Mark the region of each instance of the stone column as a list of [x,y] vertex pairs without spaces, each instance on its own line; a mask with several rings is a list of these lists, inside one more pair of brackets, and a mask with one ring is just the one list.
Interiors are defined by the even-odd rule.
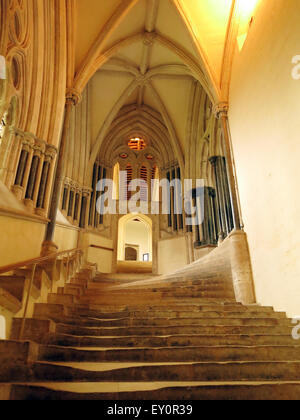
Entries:
[[71,114],[73,107],[79,103],[80,99],[80,93],[74,90],[70,90],[67,94],[66,98],[64,122],[63,127],[59,151],[57,164],[53,188],[51,206],[50,204],[49,217],[50,221],[47,227],[44,242],[42,246],[42,255],[46,255],[57,251],[58,247],[54,244],[53,239],[55,230],[57,214],[63,181],[65,173],[66,161],[66,150]]
[[33,157],[29,176],[25,198],[25,205],[33,210],[34,206],[34,202],[35,194],[37,189],[36,187],[39,183],[40,172],[41,167],[40,163],[42,159],[43,154],[45,151],[45,144],[43,141],[36,139],[35,144],[33,148]]
[[217,117],[221,123],[223,134],[225,152],[227,165],[227,169],[229,185],[231,202],[233,214],[233,222],[235,230],[239,230],[243,229],[242,218],[241,218],[239,202],[239,196],[237,184],[232,146],[228,118],[228,110],[229,108],[228,103],[219,103],[215,108],[215,113]]
[[73,220],[74,214],[75,203],[76,195],[76,185],[73,183],[72,182],[70,186],[70,190],[69,201],[67,211],[67,217],[70,223],[72,224],[74,219]]
[[75,193],[75,198],[74,217],[74,224],[77,226],[79,226],[81,210],[82,200],[82,191],[78,187]]
[[54,146],[50,145],[46,145],[46,148],[41,177],[37,199],[36,206],[36,212],[39,216],[46,217],[46,211],[50,198],[51,189],[48,181],[52,178],[54,170],[55,159],[56,153],[57,155],[57,150]]
[[87,228],[89,224],[89,212],[91,196],[91,189],[89,188],[83,188],[82,191],[81,207],[79,219],[79,227],[83,229]]
[[219,214],[219,227],[218,236],[221,241],[227,236],[229,232],[226,214],[225,209],[226,203],[225,205],[224,192],[220,171],[219,164],[222,157],[218,156],[215,156],[209,159],[210,162],[213,167],[215,178],[216,187],[217,195],[217,203]]
[[33,195],[33,205],[35,208],[37,204],[37,200],[40,186],[42,174],[44,163],[46,146],[45,144],[40,155],[39,164],[37,170],[36,178],[36,182]]
[[23,179],[22,183],[23,189],[23,197],[21,198],[25,199],[27,187],[28,185],[29,177],[32,165],[32,163],[34,152],[34,148],[35,140],[31,137],[29,138],[28,139],[29,150],[28,153],[28,157],[26,161],[26,165],[25,166]]
[[25,193],[30,170],[33,153],[33,139],[27,136],[22,137],[22,142],[20,156],[19,161],[17,167],[15,181],[12,187],[13,192],[19,200],[23,199],[25,197]]
[[62,212],[67,219],[68,215],[69,203],[70,198],[71,186],[71,182],[72,182],[69,178],[65,178],[64,181],[62,188],[63,192],[61,195],[62,205],[61,204]]

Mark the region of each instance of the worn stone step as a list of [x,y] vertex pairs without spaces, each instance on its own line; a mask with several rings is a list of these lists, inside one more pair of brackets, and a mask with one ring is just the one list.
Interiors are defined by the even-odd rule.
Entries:
[[246,319],[244,318],[263,319],[269,318],[276,319],[286,319],[286,314],[280,312],[268,313],[268,317],[265,312],[253,311],[249,311],[244,312],[214,311],[199,312],[195,311],[176,311],[149,311],[145,312],[141,311],[137,312],[129,312],[121,314],[111,314],[100,314],[96,316],[86,316],[81,318],[92,320],[101,320],[118,319],[122,320],[126,319],[130,320],[134,319],[138,320],[151,319],[196,319],[219,318],[217,317],[226,318],[235,318]]
[[148,294],[157,293],[177,295],[178,294],[183,295],[196,292],[203,291],[228,290],[227,284],[223,282],[211,282],[207,283],[204,283],[193,286],[186,286],[188,285],[181,286],[177,284],[176,286],[162,287],[164,286],[147,288],[143,287],[127,288],[124,287],[120,288],[117,286],[109,286],[101,287],[97,284],[90,283],[87,291],[87,295],[93,294],[97,295],[106,294],[112,294],[117,295],[123,292],[125,295],[140,294]]
[[64,293],[67,294],[73,294],[76,296],[80,296],[84,294],[84,291],[85,289],[83,285],[76,284],[72,283],[74,284],[66,284],[64,288]]
[[67,348],[56,346],[40,346],[39,355],[39,360],[43,361],[86,362],[183,362],[181,361],[190,362],[235,361],[300,361],[300,355],[299,346],[251,346],[246,347],[238,346],[214,346],[192,347],[161,348],[157,349],[150,348],[136,349],[104,349],[98,348],[86,350],[86,349],[79,350],[74,348]]
[[230,334],[269,334],[267,335],[276,334],[284,334],[282,335],[292,334],[292,328],[285,326],[263,326],[257,325],[253,326],[228,326],[224,325],[220,326],[201,326],[197,325],[189,326],[186,325],[182,326],[147,327],[100,328],[96,328],[79,326],[62,324],[57,324],[56,331],[59,333],[83,336],[130,336],[153,336],[153,335],[157,336],[185,334],[217,335]]
[[246,326],[250,325],[271,326],[288,326],[292,325],[290,320],[283,318],[241,318],[225,317],[217,316],[219,317],[203,318],[145,318],[143,319],[129,318],[113,320],[104,320],[90,319],[67,317],[53,318],[56,322],[60,321],[65,324],[80,326],[95,327],[139,327],[146,326],[151,327],[182,326],[190,326],[194,325],[205,326],[220,326],[224,325],[229,326]]
[[77,347],[126,347],[130,348],[149,347],[172,347],[221,345],[239,345],[243,346],[252,345],[287,345],[300,346],[300,342],[293,339],[291,335],[215,335],[182,335],[162,337],[156,336],[144,337],[146,336],[120,337],[97,337],[79,336],[60,334],[52,334],[45,337],[44,344],[60,345],[66,347],[70,346]]
[[90,309],[86,306],[82,305],[74,305],[71,312],[75,315],[90,317],[96,317],[104,319],[106,318],[110,319],[121,318],[134,314],[156,314],[160,313],[169,314],[176,314],[185,312],[190,314],[202,312],[228,312],[241,313],[248,312],[250,313],[275,314],[273,307],[263,307],[254,305],[252,306],[243,306],[239,304],[225,305],[211,303],[213,304],[193,305],[174,305],[155,307],[156,306],[143,307],[143,311],[139,306],[133,307],[109,307],[105,310],[102,306],[100,310],[94,309]]
[[256,382],[249,382],[245,383],[237,382],[212,383],[190,382],[158,382],[154,384],[152,382],[136,383],[117,382],[113,383],[75,383],[71,384],[61,383],[51,383],[20,385],[5,386],[4,399],[21,401],[32,400],[40,400],[57,401],[62,400],[77,401],[81,400],[92,401],[145,401],[149,400],[166,401],[198,401],[204,400],[219,401],[223,400],[258,401],[272,401],[279,400],[294,401],[300,399],[300,382],[289,383],[280,381],[268,383]]
[[227,299],[223,297],[221,298],[205,298],[173,299],[168,299],[156,301],[143,302],[137,301],[129,302],[128,300],[126,303],[114,301],[113,303],[96,302],[92,303],[80,301],[81,302],[74,306],[77,308],[81,308],[103,312],[109,311],[111,312],[127,310],[148,310],[149,308],[160,309],[162,308],[167,309],[175,309],[181,308],[186,310],[190,310],[199,307],[204,309],[209,306],[214,305],[228,308],[231,307],[246,308],[241,304],[236,302],[231,299]]
[[[300,373],[300,362],[265,362],[241,362],[187,363],[79,363],[72,362],[70,363],[56,363],[42,362],[34,363],[28,373],[28,377],[33,381],[39,381],[47,379],[48,381],[69,382],[73,381],[84,382],[92,382],[103,381],[107,382],[124,381],[133,382],[162,381],[270,381],[274,380],[281,381],[298,381]],[[22,376],[20,380],[27,380]]]
[[89,281],[85,278],[77,277],[78,276],[74,277],[70,280],[70,284],[79,285],[83,286],[83,287],[87,288],[88,282]]
[[[164,296],[160,294],[144,295],[138,295],[126,296],[123,294],[113,296],[113,295],[108,294],[96,297],[90,296],[83,296],[81,299],[81,303],[92,305],[101,305],[113,306],[117,301],[119,305],[126,306],[131,306],[139,302],[140,307],[141,306],[153,304],[156,304],[168,306],[170,304],[172,305],[178,301],[179,297],[173,296]],[[218,292],[210,293],[205,292],[201,292],[194,296],[189,296],[188,299],[181,297],[181,301],[186,303],[195,304],[200,303],[204,298],[218,300],[223,301],[227,296],[228,300],[231,296],[223,293]]]
[[251,317],[268,318],[266,317],[279,318],[286,318],[285,314],[281,313],[257,311],[222,311],[221,309],[217,310],[197,311],[162,311],[134,311],[112,312],[87,312],[74,310],[70,307],[69,313],[71,316],[84,318],[87,319],[99,319],[103,320],[108,319],[117,319],[134,318],[138,319],[149,318],[197,318],[214,317],[218,316],[227,317],[241,317],[239,318]]
[[51,319],[56,317],[60,318],[64,318],[67,314],[67,306],[62,304],[51,304],[49,303],[45,304],[41,303],[36,303],[34,306],[34,313],[33,318],[40,319]]
[[[28,340],[33,341],[39,343],[47,341],[50,335],[55,334],[56,326],[54,322],[50,320],[26,319],[25,324],[23,335],[23,340]],[[12,323],[12,327],[10,337],[11,340],[18,340],[20,335],[21,327],[22,323],[22,319],[18,318],[14,318]]]
[[47,302],[50,304],[69,305],[73,305],[75,301],[75,299],[74,295],[70,294],[66,294],[60,295],[62,294],[55,294],[52,293],[48,294]]

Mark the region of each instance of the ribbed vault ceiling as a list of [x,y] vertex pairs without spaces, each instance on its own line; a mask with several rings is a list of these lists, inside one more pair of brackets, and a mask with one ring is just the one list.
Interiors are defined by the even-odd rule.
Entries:
[[[228,49],[227,43],[237,5],[241,6],[242,0],[88,0],[76,0],[77,32],[74,51],[75,69],[75,88],[83,89],[91,76],[88,86],[89,91],[92,146],[91,160],[95,159],[102,144],[109,132],[113,122],[124,107],[135,106],[137,111],[145,106],[159,113],[168,131],[170,144],[179,161],[183,162],[188,128],[191,98],[197,82],[201,84],[214,103],[221,97],[220,92],[225,64],[224,55]],[[142,114],[134,117],[142,125]],[[253,2],[258,0],[247,0]]]

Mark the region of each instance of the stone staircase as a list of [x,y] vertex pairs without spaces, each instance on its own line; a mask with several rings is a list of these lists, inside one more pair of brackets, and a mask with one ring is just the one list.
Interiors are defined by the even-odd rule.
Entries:
[[[33,318],[26,321],[25,342],[13,341],[18,335],[20,320],[14,320],[11,341],[5,344],[10,346],[10,354],[14,354],[13,367],[11,357],[1,368],[0,398],[16,400],[219,400],[300,399],[300,343],[292,339],[292,323],[284,313],[276,313],[272,308],[255,305],[245,306],[235,302],[233,291],[229,284],[219,279],[199,280],[196,275],[165,280],[152,278],[150,282],[142,275],[97,276],[93,279],[86,271],[76,275],[69,284],[48,295],[48,303],[35,304]],[[0,355],[4,353],[4,342],[0,342]]]

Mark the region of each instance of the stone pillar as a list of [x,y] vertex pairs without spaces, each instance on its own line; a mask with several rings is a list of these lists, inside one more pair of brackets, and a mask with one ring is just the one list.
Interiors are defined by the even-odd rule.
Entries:
[[72,224],[74,219],[73,220],[74,214],[75,203],[76,195],[76,185],[73,183],[71,183],[70,188],[69,201],[67,211],[67,217],[70,223]]
[[227,165],[228,180],[229,184],[230,194],[233,216],[233,222],[235,230],[239,230],[243,229],[242,219],[240,214],[239,197],[236,175],[235,170],[234,160],[232,147],[230,133],[228,118],[228,110],[229,108],[228,103],[219,103],[215,108],[215,113],[217,117],[220,121],[222,126],[225,154]]
[[240,230],[231,232],[229,239],[230,241],[230,255],[233,284],[236,300],[244,305],[256,304],[256,300],[251,262],[248,242],[246,233]]
[[44,164],[45,154],[46,147],[44,147],[40,156],[39,163],[37,170],[36,178],[36,182],[33,195],[33,206],[36,207],[39,190],[41,182],[43,168]]
[[33,155],[33,139],[27,135],[23,135],[21,142],[21,147],[20,156],[17,167],[14,185],[12,187],[12,191],[16,196],[20,200],[25,198],[25,194],[27,186],[28,179]]
[[91,189],[87,188],[83,188],[82,192],[81,207],[79,219],[79,227],[83,229],[85,229],[89,224],[89,213],[91,194]]
[[42,255],[46,255],[53,252],[57,251],[58,247],[53,243],[53,239],[55,230],[57,214],[63,181],[64,179],[66,163],[66,150],[71,114],[73,107],[79,103],[80,99],[80,93],[73,90],[70,90],[67,94],[66,98],[64,122],[63,127],[59,151],[57,164],[53,188],[51,206],[50,204],[49,217],[50,221],[47,227],[44,242],[42,246]]
[[28,156],[26,162],[22,184],[23,188],[23,197],[21,198],[25,199],[27,189],[29,178],[30,173],[32,165],[33,156],[34,152],[34,148],[35,140],[32,138],[28,138],[28,143],[29,147]]
[[[221,156],[215,156],[209,159],[214,171],[217,195],[217,205],[219,213],[219,229],[218,234],[221,241],[226,238],[233,228],[233,220],[231,204],[226,167],[226,163],[225,159]],[[227,183],[227,189],[225,186]],[[230,221],[229,218],[229,213],[230,215]]]
[[79,226],[80,216],[81,212],[82,198],[82,192],[78,187],[75,192],[75,202],[73,218],[74,218],[74,224],[77,226]]
[[65,178],[64,183],[62,188],[63,190],[63,194],[61,194],[62,202],[62,212],[66,218],[68,217],[69,203],[70,200],[71,184],[72,181],[68,178]]

